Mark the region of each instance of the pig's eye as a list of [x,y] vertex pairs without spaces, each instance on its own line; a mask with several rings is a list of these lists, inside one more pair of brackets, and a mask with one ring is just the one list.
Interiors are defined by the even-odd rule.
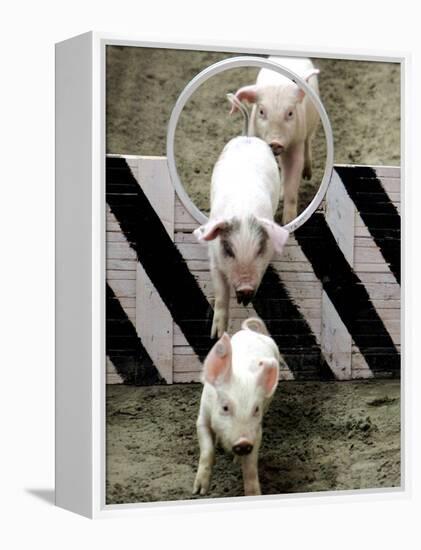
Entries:
[[290,111],[287,111],[286,116],[287,119],[289,120],[293,118],[294,112],[292,110],[288,110]]
[[261,106],[259,106],[258,109],[259,116],[262,118],[265,118],[266,114],[264,108]]
[[222,242],[223,251],[226,256],[233,258],[235,258],[235,255],[233,250],[229,242],[224,240]]
[[228,405],[226,404],[222,406],[222,410],[224,413],[228,413],[229,411],[230,410]]
[[257,405],[254,410],[254,415],[258,415],[260,410],[259,406]]

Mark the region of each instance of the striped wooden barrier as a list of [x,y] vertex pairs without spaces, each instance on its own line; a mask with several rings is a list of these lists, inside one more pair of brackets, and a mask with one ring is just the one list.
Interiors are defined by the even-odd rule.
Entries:
[[[400,168],[391,167],[336,166],[334,176],[323,204],[307,223],[291,236],[283,255],[272,262],[250,307],[239,306],[231,299],[229,332],[237,331],[246,316],[257,315],[265,321],[284,358],[280,373],[283,379],[348,379],[400,376]],[[195,382],[199,380],[201,364],[213,342],[209,338],[212,316],[213,290],[210,278],[206,246],[195,241],[192,232],[198,225],[177,197],[168,174],[166,157],[108,156],[106,190],[107,196],[107,382],[142,384]]]

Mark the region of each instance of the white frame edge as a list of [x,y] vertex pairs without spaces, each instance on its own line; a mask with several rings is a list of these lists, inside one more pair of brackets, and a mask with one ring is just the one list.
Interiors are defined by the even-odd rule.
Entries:
[[94,131],[92,124],[93,91],[92,84],[93,60],[92,49],[93,43],[91,34],[86,34],[56,45],[56,73],[55,77],[56,95],[56,194],[56,330],[55,409],[56,413],[55,430],[56,443],[55,478],[55,501],[57,505],[88,517],[92,517],[93,505],[92,469],[93,459],[93,430],[92,413],[94,404],[92,397],[94,388],[92,354],[93,350],[92,327],[95,315],[99,312],[92,309],[92,239],[93,187],[92,168],[95,164],[92,147]]
[[[282,46],[209,41],[189,45],[176,37],[163,42],[153,36],[146,40],[123,38],[110,34],[89,32],[56,44],[56,505],[91,518],[154,514],[165,509],[177,513],[223,509],[238,509],[239,505],[251,508],[302,504],[304,497],[306,504],[373,501],[408,498],[410,491],[408,485],[409,465],[408,439],[404,433],[408,429],[409,395],[405,390],[408,386],[408,368],[402,368],[401,387],[402,446],[401,451],[401,488],[279,495],[185,501],[105,505],[106,446],[105,435],[105,141],[105,50],[108,45],[214,51],[274,55],[289,55],[399,63],[401,67],[402,116],[401,147],[402,191],[407,187],[408,172],[405,145],[409,134],[405,107],[408,100],[408,68],[410,57],[409,53],[393,54],[386,52],[363,53],[358,52]],[[403,362],[408,335],[404,331]],[[75,212],[79,223],[73,224]],[[403,218],[403,229],[409,220]],[[407,191],[403,200],[409,200]]]

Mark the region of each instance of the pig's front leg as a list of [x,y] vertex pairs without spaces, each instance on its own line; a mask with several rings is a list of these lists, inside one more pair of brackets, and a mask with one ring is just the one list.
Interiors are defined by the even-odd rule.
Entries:
[[283,177],[284,195],[283,218],[283,224],[285,225],[297,217],[298,192],[304,165],[304,143],[299,143],[290,147],[281,157],[281,161]]
[[197,473],[196,476],[193,487],[193,494],[198,494],[205,495],[209,487],[214,459],[215,451],[213,434],[210,427],[203,418],[199,417],[197,424],[197,432],[200,450],[200,455]]
[[258,455],[260,443],[257,445],[255,445],[251,453],[248,455],[241,457],[241,463],[245,496],[250,496],[261,495],[261,491],[260,486],[258,475]]
[[215,266],[211,270],[215,298],[214,309],[214,313],[211,334],[211,338],[220,338],[227,329],[228,325],[230,288],[228,282],[224,274]]

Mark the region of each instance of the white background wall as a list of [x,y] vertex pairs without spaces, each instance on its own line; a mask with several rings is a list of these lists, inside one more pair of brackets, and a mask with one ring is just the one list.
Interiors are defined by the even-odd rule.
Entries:
[[[60,549],[89,548],[242,548],[265,547],[343,549],[353,548],[412,549],[419,545],[420,463],[419,420],[411,436],[414,490],[412,498],[394,502],[380,496],[373,502],[334,502],[315,505],[310,499],[276,508],[257,508],[250,505],[247,510],[209,513],[198,512],[153,514],[146,520],[130,519],[92,522],[53,507],[45,498],[52,498],[54,457],[53,446],[53,248],[54,42],[93,29],[139,37],[176,38],[199,42],[208,39],[235,40],[278,43],[280,47],[297,45],[310,47],[369,50],[412,51],[414,55],[410,145],[414,162],[410,204],[412,213],[421,201],[421,171],[418,162],[421,145],[416,119],[421,124],[420,108],[414,101],[421,96],[421,60],[419,24],[414,1],[393,2],[358,0],[350,2],[302,0],[289,2],[263,0],[254,3],[218,1],[204,2],[170,1],[166,3],[122,0],[16,1],[2,3],[0,63],[1,216],[1,298],[0,315],[2,343],[0,358],[2,376],[0,404],[1,486],[1,516],[0,543],[3,548]],[[414,339],[409,385],[410,407],[413,418],[420,418],[420,368]],[[419,251],[420,219],[418,214],[406,244],[414,281],[420,281]],[[407,310],[413,312],[409,330],[419,335],[419,320],[415,314],[421,308],[419,286],[413,284]]]

